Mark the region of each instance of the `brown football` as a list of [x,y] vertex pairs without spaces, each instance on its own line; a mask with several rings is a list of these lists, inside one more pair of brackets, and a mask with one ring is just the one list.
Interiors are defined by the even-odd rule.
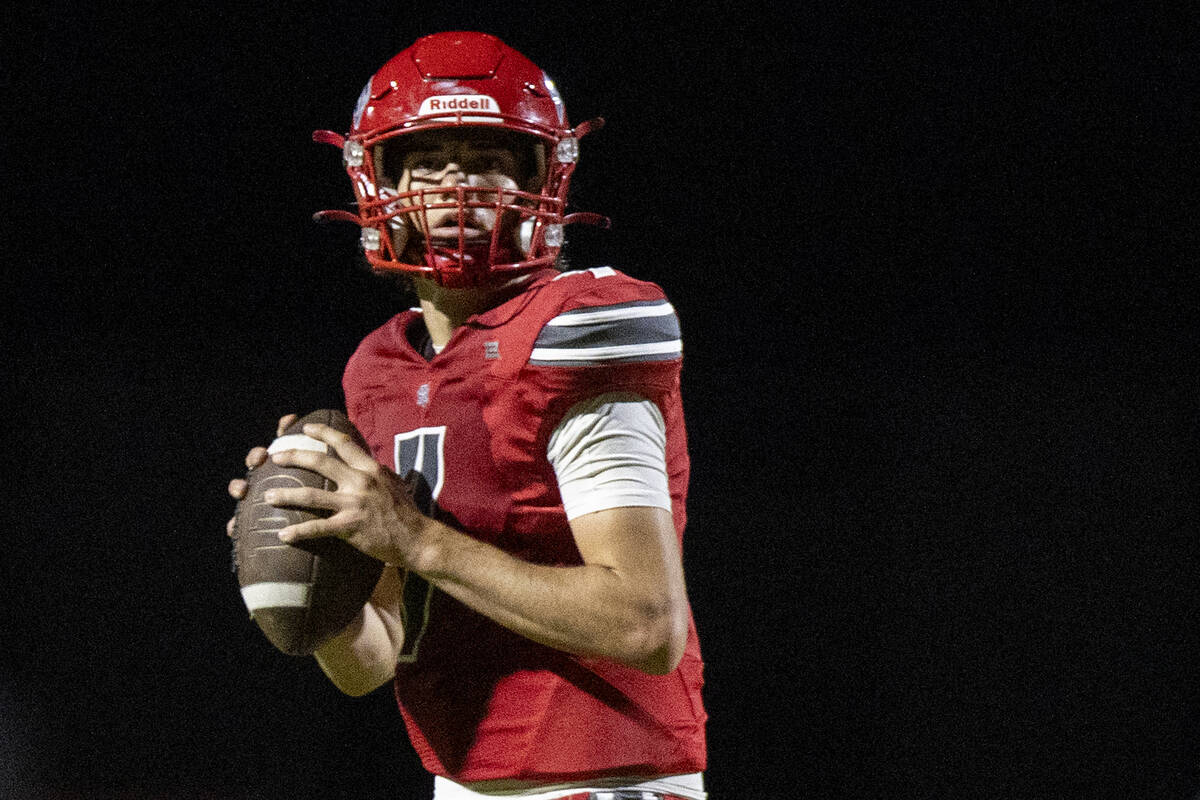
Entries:
[[[372,593],[384,566],[382,562],[366,555],[340,539],[332,537],[313,539],[291,545],[279,541],[277,532],[286,526],[328,515],[328,511],[299,508],[275,508],[262,499],[268,488],[312,487],[334,491],[336,484],[310,469],[277,466],[270,460],[247,473],[247,492],[236,508],[234,531],[234,562],[242,597],[252,617],[274,647],[289,655],[308,655],[355,617]],[[326,408],[306,415],[286,429],[268,448],[272,452],[289,449],[313,449],[332,453],[332,448],[303,434],[303,424],[319,422],[351,435],[365,450],[368,446],[343,412]]]

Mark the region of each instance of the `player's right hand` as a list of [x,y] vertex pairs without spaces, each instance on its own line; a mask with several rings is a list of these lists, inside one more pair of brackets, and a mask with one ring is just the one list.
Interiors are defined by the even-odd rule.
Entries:
[[[264,463],[268,455],[266,447],[258,446],[251,449],[245,457],[246,470],[253,470]],[[247,484],[245,478],[235,478],[228,483],[228,493],[236,500],[240,500],[246,494]],[[279,419],[276,431],[276,437],[283,435],[284,430],[292,424],[300,417],[293,413],[285,415]],[[227,536],[232,537],[235,523],[235,517],[231,517],[227,523],[226,530]]]

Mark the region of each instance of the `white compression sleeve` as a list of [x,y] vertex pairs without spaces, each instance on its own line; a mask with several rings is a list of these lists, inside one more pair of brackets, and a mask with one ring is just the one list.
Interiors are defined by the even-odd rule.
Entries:
[[634,506],[671,507],[665,460],[666,432],[661,413],[655,404],[636,395],[625,393],[608,393],[579,403],[571,408],[552,434],[547,447],[548,458],[555,470],[568,519],[608,508]]

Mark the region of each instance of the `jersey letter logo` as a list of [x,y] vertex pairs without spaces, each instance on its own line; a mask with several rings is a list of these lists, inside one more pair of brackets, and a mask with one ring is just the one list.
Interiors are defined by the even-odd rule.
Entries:
[[[429,516],[435,516],[436,502],[442,489],[445,474],[443,443],[447,426],[420,428],[409,432],[396,434],[394,440],[394,460],[396,473],[411,485],[414,502],[421,511]],[[403,593],[403,624],[405,632],[405,642],[397,660],[402,663],[410,663],[416,660],[420,642],[428,625],[433,588],[425,579],[412,571],[405,574]]]

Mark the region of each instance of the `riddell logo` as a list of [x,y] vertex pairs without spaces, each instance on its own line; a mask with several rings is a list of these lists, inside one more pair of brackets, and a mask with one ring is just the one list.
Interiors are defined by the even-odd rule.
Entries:
[[473,112],[499,114],[500,110],[498,103],[491,96],[481,95],[441,95],[426,98],[422,103],[417,114],[422,116],[435,114]]

